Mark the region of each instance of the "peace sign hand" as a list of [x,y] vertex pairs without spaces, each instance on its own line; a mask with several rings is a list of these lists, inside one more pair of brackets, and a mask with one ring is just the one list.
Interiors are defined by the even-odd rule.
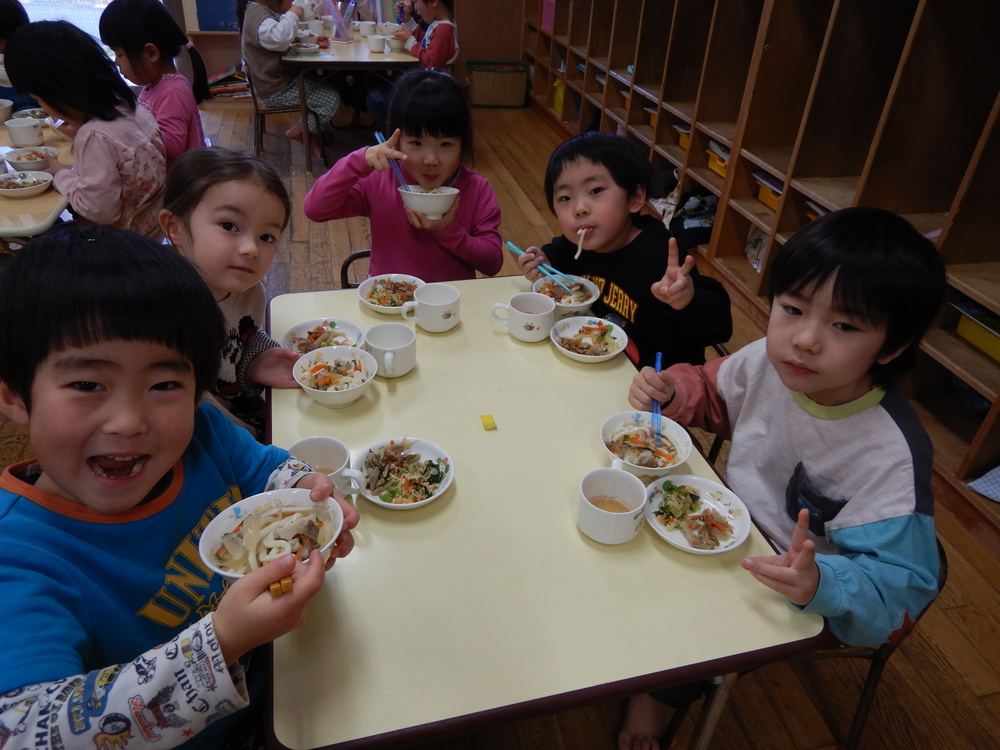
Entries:
[[801,508],[788,552],[782,555],[744,558],[741,562],[741,566],[760,582],[788,598],[793,603],[800,606],[806,606],[813,598],[818,588],[820,575],[818,567],[815,562],[815,546],[813,541],[808,539],[808,529],[809,515],[808,510]]
[[690,273],[695,268],[695,258],[689,254],[685,259],[683,265],[678,264],[679,250],[675,239],[670,237],[668,245],[668,261],[666,270],[662,279],[651,286],[651,291],[656,298],[676,310],[682,309],[690,303],[694,295],[694,285]]

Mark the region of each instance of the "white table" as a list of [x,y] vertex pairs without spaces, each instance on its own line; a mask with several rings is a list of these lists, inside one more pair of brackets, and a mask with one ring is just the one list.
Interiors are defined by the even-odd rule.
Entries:
[[[455,480],[445,495],[423,508],[393,511],[356,498],[361,515],[353,554],[337,563],[311,607],[306,624],[274,643],[273,730],[280,745],[290,748],[397,746],[449,732],[469,731],[475,724],[545,710],[554,710],[755,665],[811,648],[824,634],[823,618],[795,611],[784,599],[756,582],[737,565],[743,555],[770,554],[770,546],[756,529],[741,548],[714,556],[698,556],[670,547],[645,525],[633,541],[613,548],[590,541],[577,530],[574,519],[580,477],[591,469],[610,464],[597,436],[605,417],[629,409],[626,396],[634,370],[624,356],[599,364],[579,364],[558,353],[549,341],[525,345],[490,317],[490,306],[530,287],[522,276],[455,282],[461,293],[461,324],[450,332],[432,335],[418,328],[417,368],[401,379],[377,379],[367,396],[346,409],[328,410],[294,389],[272,391],[272,442],[287,446],[300,437],[327,433],[348,443],[355,455],[381,439],[405,435],[427,439],[447,449],[454,460]],[[278,340],[295,323],[321,316],[346,318],[365,327],[398,319],[362,309],[354,290],[282,295],[271,302],[271,331]],[[676,471],[715,476],[703,458],[697,454]],[[485,432],[479,416],[493,415],[499,429]]]

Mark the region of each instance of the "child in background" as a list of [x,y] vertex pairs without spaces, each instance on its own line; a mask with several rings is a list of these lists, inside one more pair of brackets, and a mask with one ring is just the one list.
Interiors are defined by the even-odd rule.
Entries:
[[[282,63],[281,58],[297,38],[298,23],[304,13],[303,8],[289,0],[237,0],[237,15],[240,29],[243,60],[253,80],[255,90],[267,106],[299,105],[299,91],[296,71]],[[295,141],[303,141],[302,127],[307,127],[310,133],[318,137],[311,142],[318,156],[322,157],[322,148],[319,138],[323,125],[330,122],[341,105],[341,96],[331,81],[322,77],[313,71],[308,71],[304,79],[304,88],[309,115],[307,123],[297,122],[285,135]]]
[[453,11],[453,0],[404,0],[395,6],[403,11],[404,28],[394,33],[395,37],[405,42],[407,51],[419,59],[422,67],[450,71],[458,55],[457,27],[452,17]]
[[[725,479],[782,554],[742,560],[741,565],[760,582],[787,597],[796,607],[825,616],[832,634],[848,645],[868,646],[889,642],[906,632],[937,592],[939,559],[936,546],[931,482],[932,446],[920,422],[894,384],[912,366],[919,342],[943,301],[945,270],[935,246],[902,218],[877,208],[848,208],[814,220],[792,237],[774,260],[768,281],[771,310],[766,338],[704,366],[678,365],[658,374],[646,367],[633,380],[628,399],[635,408],[648,410],[653,399],[661,400],[664,416],[732,438]],[[633,697],[619,741],[620,749],[657,748],[671,709],[695,699],[703,690],[696,684]]]
[[[115,61],[124,77],[143,88],[138,96],[138,102],[153,114],[160,128],[166,155],[167,171],[184,151],[205,146],[205,139],[198,104],[210,97],[208,80],[203,60],[160,0],[113,0],[103,11],[100,21],[101,41],[115,52]],[[178,73],[174,61],[182,47],[188,50],[194,82],[193,88],[186,78]]]
[[[314,550],[307,565],[286,554],[230,584],[204,567],[197,550],[199,535],[211,519],[235,501],[272,487],[307,487],[316,503],[333,494],[344,511],[344,527],[326,567],[351,551],[358,512],[341,498],[326,475],[316,474],[281,448],[260,445],[198,396],[213,380],[223,335],[218,306],[190,263],[165,246],[133,233],[92,226],[51,232],[27,244],[0,278],[0,412],[28,429],[36,459],[9,467],[0,477],[0,596],[5,604],[0,629],[0,725],[9,744],[57,747],[149,746],[220,749],[242,708],[264,696],[260,670],[244,670],[245,654],[298,626],[324,579],[323,558]],[[291,591],[274,598],[268,585],[288,576],[294,581]]]
[[263,386],[298,388],[292,369],[299,355],[279,345],[263,330],[266,302],[263,280],[271,266],[278,236],[287,224],[291,205],[283,181],[269,165],[248,153],[215,147],[193,150],[182,155],[168,177],[159,223],[165,238],[195,265],[223,312],[226,334],[217,380],[207,389],[206,399],[225,410],[235,423],[250,430],[258,438],[262,437],[264,422]]
[[17,29],[29,23],[29,18],[19,0],[0,0],[0,98],[6,99],[12,102],[12,111],[17,111],[21,109],[38,107],[37,102],[32,98],[16,90],[12,85],[7,74],[4,61],[4,53],[7,41]]
[[[500,208],[487,179],[462,165],[472,154],[471,113],[462,87],[448,74],[432,70],[414,69],[401,76],[390,106],[389,116],[393,134],[385,143],[355,151],[340,160],[316,181],[303,202],[305,216],[317,222],[365,215],[371,222],[370,274],[409,273],[429,282],[473,278],[477,271],[489,276],[499,273],[503,260],[499,232]],[[445,185],[461,189],[451,209],[434,222],[404,206],[397,190],[398,183],[390,167],[390,159],[398,159],[408,183],[429,190]]]
[[[8,42],[6,60],[9,75],[16,88],[31,94],[52,117],[64,120],[62,132],[74,137],[73,151],[76,166],[65,165],[50,156],[47,171],[53,173],[53,186],[67,198],[78,220],[123,229],[131,212],[155,196],[162,186],[166,175],[163,144],[156,120],[143,107],[137,107],[135,96],[96,41],[80,29],[64,21],[42,21],[21,27]],[[150,211],[137,217],[131,229],[144,234],[156,226],[156,211]]]
[[[652,174],[649,162],[634,144],[622,137],[589,131],[560,144],[550,157],[545,176],[545,193],[564,233],[540,249],[530,246],[518,260],[519,268],[532,282],[542,275],[537,267],[544,262],[564,273],[586,277],[596,284],[602,292],[591,313],[612,321],[624,329],[629,338],[628,357],[639,366],[652,365],[657,352],[662,352],[664,367],[679,362],[704,363],[706,346],[727,341],[733,332],[729,296],[718,281],[698,274],[693,256],[682,255],[660,219],[641,214]],[[584,230],[583,253],[577,258],[579,233]]]

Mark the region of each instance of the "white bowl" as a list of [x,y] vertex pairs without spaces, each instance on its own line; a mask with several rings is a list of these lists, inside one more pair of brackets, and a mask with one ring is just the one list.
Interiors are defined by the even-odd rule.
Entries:
[[617,414],[607,419],[602,425],[599,436],[605,451],[610,459],[618,458],[622,460],[623,468],[648,483],[654,479],[668,474],[686,461],[693,450],[693,444],[690,436],[681,425],[665,417],[661,417],[661,447],[664,438],[672,445],[676,454],[675,459],[665,466],[643,466],[636,462],[631,462],[613,452],[608,446],[616,435],[627,430],[644,430],[647,438],[652,435],[651,424],[652,416],[650,412],[630,411]]
[[0,122],[4,122],[11,117],[12,108],[13,104],[12,100],[0,99]]
[[[370,386],[377,371],[376,359],[368,352],[362,349],[346,346],[334,346],[315,350],[300,357],[294,366],[293,373],[301,388],[316,402],[329,408],[344,408],[357,401]],[[361,382],[343,390],[324,390],[307,385],[305,377],[313,367],[321,363],[329,363],[349,359],[361,364]]]
[[230,506],[215,516],[202,533],[199,542],[199,553],[206,566],[214,572],[227,578],[236,579],[245,574],[225,570],[221,567],[216,552],[223,545],[222,536],[233,531],[257,508],[275,508],[285,506],[310,508],[314,506],[322,506],[332,517],[333,530],[329,538],[320,548],[324,561],[328,561],[335,542],[343,527],[343,511],[337,502],[330,498],[321,503],[314,503],[309,499],[310,489],[281,489],[250,496]]
[[320,344],[317,348],[328,348],[334,346],[350,346],[360,348],[365,348],[365,335],[363,329],[355,323],[343,319],[331,318],[316,318],[305,321],[294,326],[286,332],[283,338],[283,346],[299,354],[306,354],[309,350],[308,343],[301,341],[308,338],[308,333],[320,328],[329,331],[334,335],[329,343]]
[[33,108],[23,109],[13,113],[12,117],[17,119],[28,118],[32,118],[38,120],[41,124],[45,124],[46,119],[50,116],[48,114],[44,109],[37,107]]
[[351,467],[368,476],[370,472],[365,466],[369,453],[377,453],[390,444],[404,444],[407,452],[418,455],[421,462],[428,460],[439,460],[444,476],[437,488],[429,497],[413,502],[391,502],[383,499],[365,487],[359,493],[374,504],[393,509],[413,509],[425,505],[442,496],[451,484],[454,477],[454,466],[450,455],[439,446],[429,441],[416,438],[402,437],[381,441],[373,445],[355,458]]
[[[586,316],[572,316],[556,322],[550,331],[550,338],[559,352],[574,360],[585,363],[593,363],[607,361],[623,352],[628,342],[628,337],[624,330],[612,322],[603,319]],[[605,344],[605,348],[611,349],[605,353],[587,354],[571,350],[564,346],[561,340],[579,335],[585,339],[590,336],[585,329],[601,326],[609,328],[612,341]]]
[[53,147],[37,146],[25,148],[12,149],[4,155],[4,159],[15,171],[30,170],[47,166],[47,161],[42,154],[57,158],[60,154],[59,149]]
[[318,44],[312,43],[294,43],[291,45],[291,49],[295,54],[302,55],[317,55],[319,52],[319,48]]
[[52,182],[52,175],[48,173],[39,171],[24,171],[0,176],[0,195],[11,198],[25,198],[40,194],[49,188]]
[[557,318],[584,315],[588,314],[591,306],[600,297],[600,291],[596,284],[585,278],[573,275],[559,275],[555,277],[575,291],[574,285],[582,285],[587,295],[583,302],[576,303],[560,302],[559,297],[570,294],[548,277],[544,275],[533,283],[532,290],[553,298],[556,302],[555,311]]
[[393,22],[384,22],[377,26],[376,33],[383,35],[392,35],[403,28],[400,24]]
[[404,303],[413,299],[412,292],[403,295],[406,299],[400,298],[391,300],[389,304],[380,304],[368,298],[373,289],[385,286],[387,284],[404,284],[404,290],[410,286],[414,289],[424,285],[424,281],[414,276],[407,274],[383,274],[369,277],[361,283],[357,291],[361,303],[369,309],[385,314],[399,314]]
[[[720,484],[697,475],[672,475],[665,479],[661,476],[647,485],[647,501],[644,512],[646,521],[657,534],[671,545],[690,553],[705,555],[722,553],[739,546],[748,538],[751,526],[750,515],[743,502],[732,491]],[[664,498],[663,484],[668,480],[678,487],[688,486],[698,490],[701,498],[701,506],[694,511],[699,514],[709,507],[713,507],[727,515],[732,529],[732,536],[720,543],[718,547],[711,549],[694,547],[680,528],[668,528],[655,514]]]
[[422,212],[428,220],[435,221],[440,219],[451,207],[460,191],[458,188],[443,186],[435,188],[433,192],[428,192],[418,185],[410,184],[407,191],[402,185],[397,188],[405,205],[415,212]]
[[402,52],[405,48],[405,42],[391,35],[386,35],[386,42],[389,47],[391,51],[398,52]]

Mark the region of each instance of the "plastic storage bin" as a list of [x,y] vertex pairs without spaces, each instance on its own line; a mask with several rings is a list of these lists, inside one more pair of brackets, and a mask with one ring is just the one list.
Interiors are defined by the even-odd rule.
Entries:
[[496,108],[524,108],[527,88],[527,70],[521,62],[468,61],[467,65],[470,103],[473,107]]
[[992,358],[1000,362],[1000,317],[974,303],[968,302],[957,302],[951,304],[962,313],[956,330],[959,336],[978,348]]

